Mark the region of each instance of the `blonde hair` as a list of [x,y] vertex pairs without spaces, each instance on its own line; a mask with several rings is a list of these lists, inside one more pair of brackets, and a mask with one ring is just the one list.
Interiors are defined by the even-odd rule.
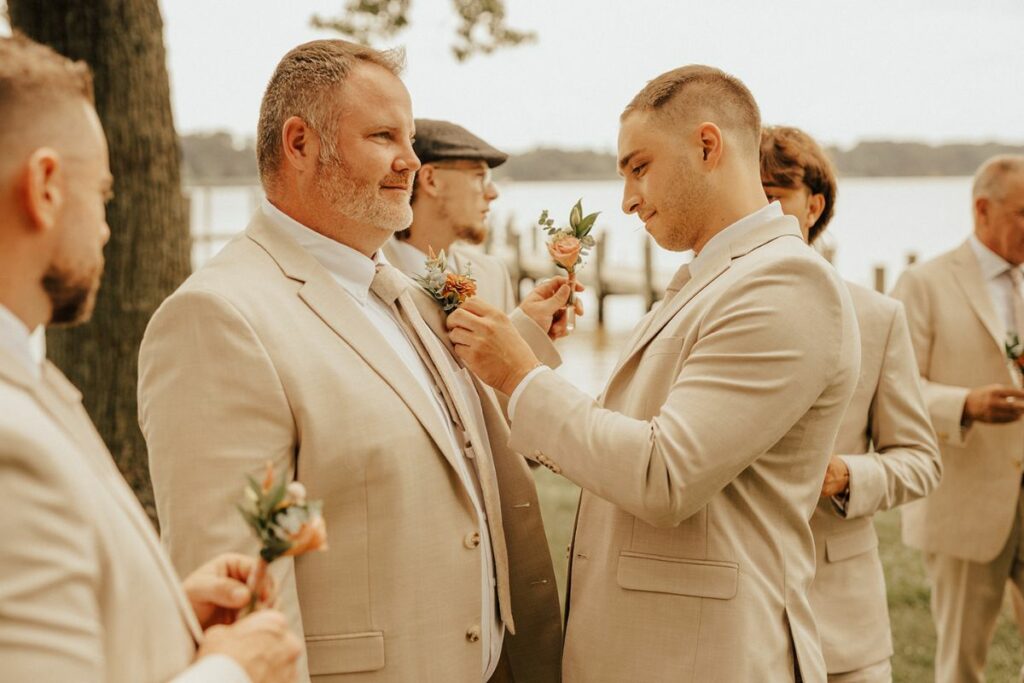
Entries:
[[719,69],[703,65],[688,65],[664,73],[649,82],[631,101],[622,113],[620,121],[635,112],[653,111],[685,115],[691,112],[698,112],[723,129],[738,133],[741,140],[749,145],[750,150],[755,151],[759,148],[761,124],[760,112],[752,93],[739,79]]
[[985,197],[1000,200],[1004,198],[1005,190],[1004,181],[1007,176],[1015,174],[1024,174],[1024,155],[1013,155],[1008,154],[995,156],[985,161],[979,168],[975,175],[972,190],[972,198]]
[[266,88],[261,105],[257,134],[257,162],[261,181],[266,188],[280,165],[282,154],[282,130],[284,122],[293,115],[299,117],[320,135],[323,158],[333,158],[337,116],[333,115],[337,105],[336,91],[357,64],[366,63],[378,65],[396,75],[400,74],[404,65],[404,52],[400,50],[379,51],[366,46],[341,40],[313,40],[289,51],[280,61]]
[[0,138],[9,135],[23,136],[28,122],[37,121],[42,113],[53,111],[57,106],[78,99],[94,104],[92,75],[85,62],[69,60],[49,47],[35,42],[17,32],[9,37],[0,37]]

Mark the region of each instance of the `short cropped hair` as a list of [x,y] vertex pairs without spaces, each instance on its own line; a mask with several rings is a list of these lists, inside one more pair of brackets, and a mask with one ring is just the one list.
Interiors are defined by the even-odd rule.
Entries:
[[84,62],[71,60],[61,55],[49,47],[33,41],[23,35],[16,33],[9,37],[0,37],[0,139],[6,135],[23,135],[27,122],[39,116],[40,112],[51,111],[57,105],[78,99],[94,104],[94,96],[92,76],[89,68]]
[[837,192],[836,172],[832,163],[822,148],[810,135],[795,127],[775,126],[763,128],[760,141],[760,163],[762,184],[793,189],[803,185],[813,194],[821,194],[824,198],[824,207],[821,214],[809,230],[808,241],[812,243],[823,233],[833,216]]
[[976,172],[972,189],[972,198],[986,197],[998,200],[1003,199],[1005,194],[1004,180],[1008,175],[1020,174],[1024,175],[1024,155],[1005,154],[992,157],[984,162]]
[[338,39],[326,39],[308,42],[289,51],[280,61],[266,88],[261,105],[257,134],[257,162],[261,181],[266,187],[280,166],[282,155],[282,130],[284,122],[293,115],[299,117],[319,134],[326,157],[333,157],[337,117],[333,115],[337,103],[336,90],[345,80],[354,67],[361,63],[376,64],[396,75],[400,74],[404,65],[404,53],[400,50],[379,51],[366,46]]
[[757,149],[761,125],[760,112],[757,103],[748,88],[737,78],[719,69],[703,65],[688,65],[664,73],[652,80],[635,96],[622,113],[620,121],[633,113],[653,111],[685,114],[691,111],[699,112],[721,128],[737,133],[742,141],[749,143],[751,153]]

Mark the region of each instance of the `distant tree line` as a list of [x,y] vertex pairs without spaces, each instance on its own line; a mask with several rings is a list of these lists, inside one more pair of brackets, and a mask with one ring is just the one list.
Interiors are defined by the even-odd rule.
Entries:
[[[826,148],[841,175],[852,177],[945,176],[972,175],[982,161],[995,154],[1006,153],[1024,154],[1024,146],[1014,146],[995,143],[931,145],[905,142],[865,141],[848,150],[832,147]],[[583,180],[616,179],[615,156],[610,153],[541,147],[512,157],[495,171],[495,177],[500,180],[533,181]],[[254,182],[256,177],[255,151],[253,140],[237,141],[232,135],[223,132],[184,135],[180,138],[183,155],[185,179],[192,182],[219,181]]]

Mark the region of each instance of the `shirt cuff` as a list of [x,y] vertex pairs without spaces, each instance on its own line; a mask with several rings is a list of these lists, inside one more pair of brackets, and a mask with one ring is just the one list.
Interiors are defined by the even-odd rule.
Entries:
[[544,371],[550,369],[544,365],[539,365],[528,373],[519,383],[510,396],[508,406],[508,415],[510,423],[513,421],[518,400],[525,389],[532,380],[539,374]]
[[212,654],[201,658],[191,666],[173,679],[171,683],[252,683],[244,669],[232,658],[223,654]]

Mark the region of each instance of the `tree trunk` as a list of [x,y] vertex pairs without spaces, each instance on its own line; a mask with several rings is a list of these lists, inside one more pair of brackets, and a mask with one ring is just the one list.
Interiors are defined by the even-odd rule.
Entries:
[[106,270],[92,322],[74,329],[48,331],[48,355],[83,393],[84,404],[127,480],[154,521],[155,515],[145,445],[137,421],[137,354],[145,327],[157,307],[190,272],[190,239],[187,209],[180,186],[179,150],[172,118],[162,21],[157,0],[7,0],[11,27],[71,58],[84,60],[94,70],[96,107],[109,141],[111,167],[115,180],[115,198],[107,208],[111,238],[105,250]]

